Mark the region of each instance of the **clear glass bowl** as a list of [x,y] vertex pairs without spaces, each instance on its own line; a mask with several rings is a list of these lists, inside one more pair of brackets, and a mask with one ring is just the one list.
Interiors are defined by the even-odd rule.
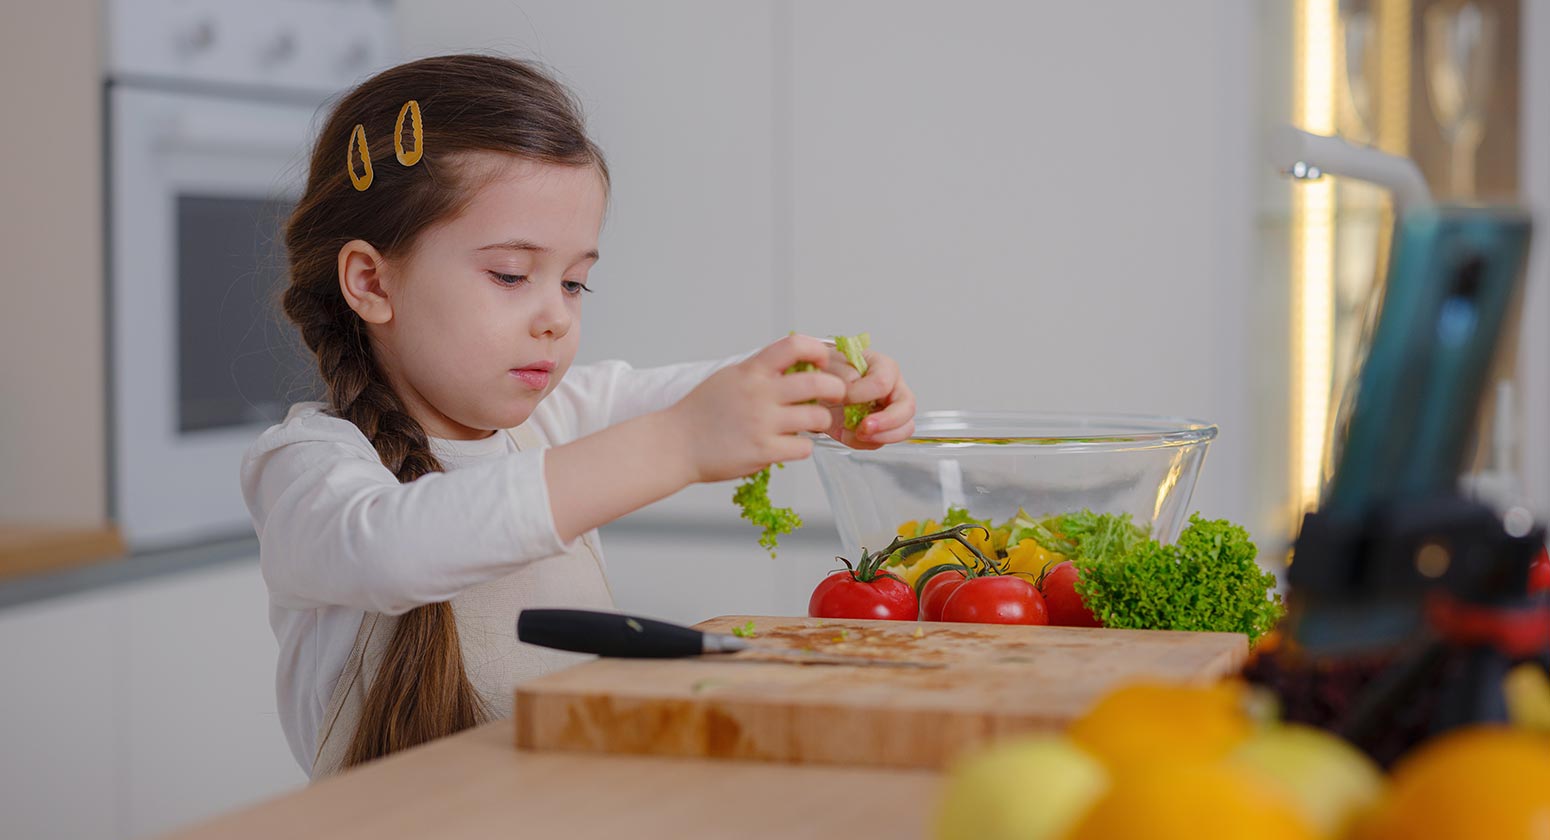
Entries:
[[902,522],[941,518],[949,506],[965,507],[975,518],[1008,519],[1021,507],[1036,517],[1088,508],[1103,513],[1129,513],[1137,524],[1150,525],[1154,536],[1167,543],[1175,539],[1186,521],[1190,499],[1207,450],[1218,431],[1215,425],[1185,418],[1123,415],[1085,415],[1054,413],[933,411],[917,415],[915,438],[871,451],[851,449],[826,437],[815,440],[814,459],[848,556],[859,557],[862,546],[876,550],[890,542]]

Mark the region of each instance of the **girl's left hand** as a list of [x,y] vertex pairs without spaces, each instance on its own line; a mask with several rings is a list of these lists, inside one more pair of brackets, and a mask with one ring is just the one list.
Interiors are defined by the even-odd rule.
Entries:
[[872,403],[875,408],[854,431],[844,427],[843,406],[834,407],[831,412],[833,420],[827,432],[833,438],[853,448],[869,450],[908,439],[914,432],[915,397],[903,379],[896,361],[887,355],[871,350],[864,354],[868,367],[867,375],[861,376],[836,349],[825,369],[846,381],[845,404]]

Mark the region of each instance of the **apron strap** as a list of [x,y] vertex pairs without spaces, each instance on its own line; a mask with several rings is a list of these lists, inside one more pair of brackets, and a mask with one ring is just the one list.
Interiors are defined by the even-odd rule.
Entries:
[[[364,697],[368,650],[372,640],[385,617],[378,613],[368,612],[363,617],[344,668],[331,695],[320,734],[311,774],[314,779],[337,772],[343,765],[344,753],[359,724],[361,703],[350,703],[351,694],[358,691]],[[382,629],[384,633],[390,632],[395,622],[390,621]]]

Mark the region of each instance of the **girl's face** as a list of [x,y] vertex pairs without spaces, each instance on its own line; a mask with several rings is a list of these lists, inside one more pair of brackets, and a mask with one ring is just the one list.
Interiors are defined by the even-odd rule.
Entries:
[[379,282],[391,316],[369,327],[385,372],[413,415],[434,438],[475,439],[523,423],[565,375],[578,349],[581,309],[589,271],[598,258],[598,240],[606,205],[605,186],[593,166],[561,166],[488,153],[470,156],[467,162],[479,187],[461,214],[423,230],[411,250],[383,263]]

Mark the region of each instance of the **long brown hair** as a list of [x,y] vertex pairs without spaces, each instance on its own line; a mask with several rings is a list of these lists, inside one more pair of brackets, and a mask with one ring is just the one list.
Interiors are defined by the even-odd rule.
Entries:
[[[607,183],[607,168],[600,151],[587,137],[578,105],[561,85],[531,64],[495,56],[453,55],[422,59],[386,70],[345,95],[334,108],[315,143],[305,192],[287,223],[285,233],[290,280],[281,305],[316,358],[332,413],[357,425],[398,480],[406,483],[443,468],[429,448],[426,432],[408,413],[381,370],[362,320],[348,307],[339,287],[337,259],[343,245],[360,238],[390,258],[408,251],[425,228],[462,210],[476,185],[458,155],[470,152],[498,152],[547,163],[596,167]],[[484,703],[467,678],[452,608],[445,602],[420,606],[401,616],[365,698],[363,714],[344,763],[348,767],[473,726],[485,716]],[[408,99],[418,100],[423,117],[423,158],[414,166],[402,166],[395,158],[393,135],[400,109]],[[346,167],[348,149],[360,174],[360,158],[350,143],[355,125],[364,125],[374,173],[368,190],[357,190]]]

